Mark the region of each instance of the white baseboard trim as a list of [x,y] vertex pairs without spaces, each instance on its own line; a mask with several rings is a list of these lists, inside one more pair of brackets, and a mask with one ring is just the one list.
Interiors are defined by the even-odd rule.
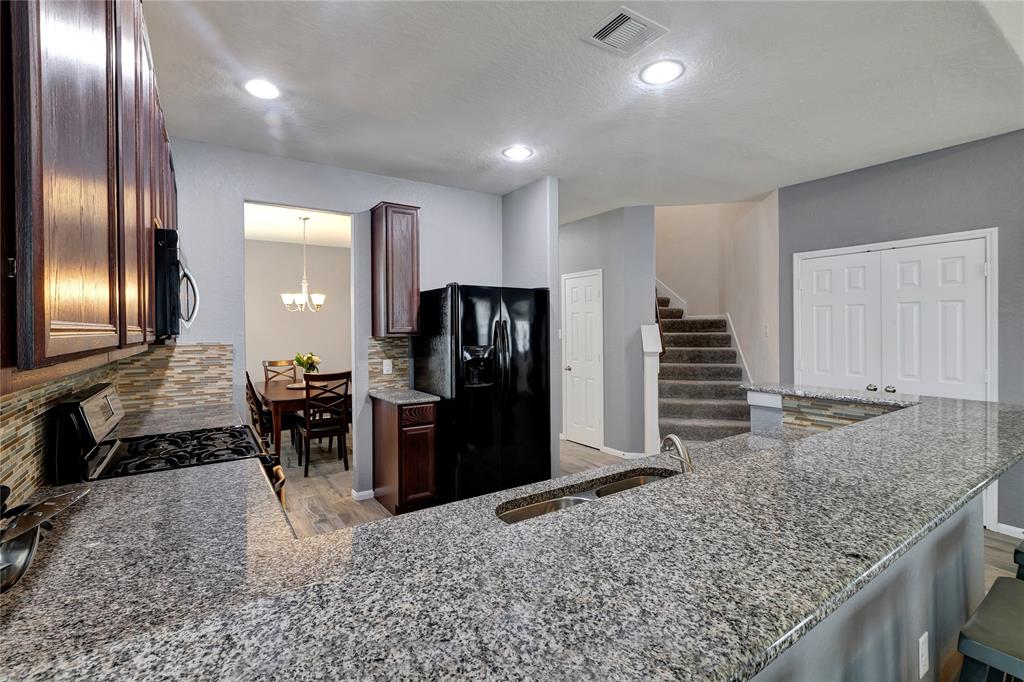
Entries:
[[605,446],[600,447],[601,452],[626,459],[636,459],[646,457],[649,455],[642,453],[625,452],[614,448]]
[[372,489],[364,491],[357,491],[354,489],[351,490],[352,498],[357,501],[363,501],[371,499],[374,497],[374,490]]
[[558,435],[559,440],[565,441],[567,439],[565,435],[565,434],[560,432]]
[[996,522],[994,526],[989,528],[990,530],[1019,539],[1024,539],[1024,528],[1020,528],[1006,524]]

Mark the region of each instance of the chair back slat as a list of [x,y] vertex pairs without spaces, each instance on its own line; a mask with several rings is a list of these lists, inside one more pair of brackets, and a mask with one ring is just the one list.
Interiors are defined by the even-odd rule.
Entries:
[[264,371],[264,376],[265,384],[275,380],[287,380],[291,383],[297,381],[296,373],[293,361],[289,360],[263,360],[262,364]]
[[304,373],[306,411],[306,415],[323,415],[318,418],[340,418],[346,416],[350,401],[351,371],[325,374],[315,373]]
[[263,432],[261,415],[262,411],[262,404],[251,380],[250,374],[246,371],[246,401],[250,414],[251,423],[261,437],[267,436]]

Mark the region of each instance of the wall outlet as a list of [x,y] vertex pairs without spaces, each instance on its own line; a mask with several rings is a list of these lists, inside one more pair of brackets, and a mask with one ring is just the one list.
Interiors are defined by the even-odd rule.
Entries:
[[393,374],[393,361],[389,359],[384,359],[382,362],[382,374],[387,375]]
[[769,337],[769,324],[765,322],[763,330],[764,335],[765,339]]
[[929,670],[929,654],[928,631],[925,631],[919,639],[919,649],[918,653],[919,659],[919,678],[924,677]]

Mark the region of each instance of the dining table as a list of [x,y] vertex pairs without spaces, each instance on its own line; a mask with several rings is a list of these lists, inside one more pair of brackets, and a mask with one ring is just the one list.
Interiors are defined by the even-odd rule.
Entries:
[[275,381],[255,383],[255,388],[262,402],[271,411],[274,447],[274,454],[279,457],[281,452],[281,433],[284,414],[302,410],[305,405],[305,391],[301,388],[296,389],[290,388],[288,380],[273,380]]

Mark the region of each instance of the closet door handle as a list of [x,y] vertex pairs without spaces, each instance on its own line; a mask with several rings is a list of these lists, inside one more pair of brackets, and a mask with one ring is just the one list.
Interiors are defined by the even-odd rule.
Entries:
[[895,393],[896,391],[895,387],[891,385],[887,385],[884,389],[885,392],[890,393]]
[[873,384],[869,384],[866,386],[866,390],[871,391],[877,391],[878,389],[877,385]]

